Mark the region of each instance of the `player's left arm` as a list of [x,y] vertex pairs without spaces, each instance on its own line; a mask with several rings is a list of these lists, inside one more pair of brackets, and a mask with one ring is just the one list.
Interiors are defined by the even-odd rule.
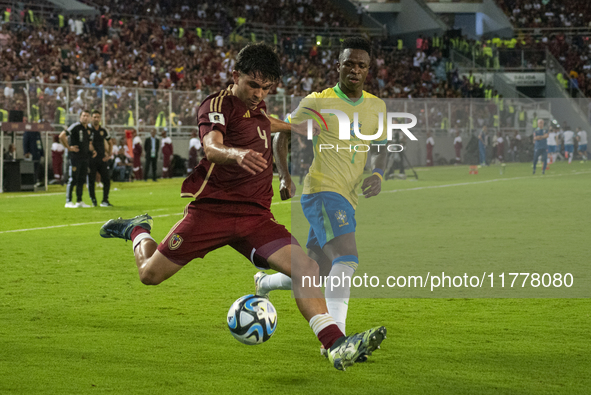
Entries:
[[381,191],[381,186],[387,159],[387,151],[385,145],[379,146],[379,149],[372,147],[372,154],[371,159],[372,169],[372,175],[364,179],[361,187],[363,195],[368,198],[378,195]]
[[282,200],[287,200],[294,196],[296,192],[296,186],[292,181],[288,169],[288,163],[287,161],[289,141],[291,137],[291,128],[286,131],[283,131],[276,133],[273,139],[273,153],[279,176],[280,182],[280,195]]
[[[387,128],[387,124],[383,124],[383,132],[379,139],[371,144],[371,155],[372,175],[364,179],[361,187],[363,195],[368,198],[378,195],[381,191],[381,186],[387,161],[387,145],[388,141],[386,132]],[[386,113],[386,107],[384,102],[382,100],[381,112],[385,115]]]

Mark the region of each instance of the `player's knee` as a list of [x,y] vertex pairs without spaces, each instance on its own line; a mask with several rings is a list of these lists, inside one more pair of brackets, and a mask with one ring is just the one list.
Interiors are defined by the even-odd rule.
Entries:
[[311,276],[318,276],[319,274],[319,267],[316,261],[306,256],[299,264],[300,268],[300,272],[304,275]]
[[145,285],[156,285],[160,284],[163,280],[156,272],[149,270],[144,270],[140,272],[140,281]]

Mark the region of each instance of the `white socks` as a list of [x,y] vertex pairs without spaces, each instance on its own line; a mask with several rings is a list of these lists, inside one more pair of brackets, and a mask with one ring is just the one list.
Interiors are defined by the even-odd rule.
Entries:
[[151,239],[153,242],[154,240],[150,234],[151,233],[143,232],[136,236],[133,241],[133,249],[135,252],[135,248],[140,244],[142,240],[147,239]]
[[318,314],[314,316],[310,319],[309,324],[311,328],[314,332],[317,337],[322,330],[331,325],[336,323],[331,315],[324,313],[326,314]]
[[291,278],[286,275],[282,273],[275,273],[277,274],[268,275],[262,278],[259,283],[259,288],[262,293],[267,293],[274,290],[292,290],[292,282]]
[[[350,292],[350,282],[352,280],[355,270],[350,266],[339,263],[335,263],[332,267],[326,285],[325,292],[325,296],[329,314],[333,317],[340,330],[345,334],[346,321]],[[332,276],[337,277],[340,281],[340,285],[332,288],[332,284],[337,284],[330,281]],[[349,281],[343,281],[343,279],[349,277]]]
[[[329,274],[326,284],[325,291],[325,295],[328,311],[331,317],[331,323],[335,322],[341,331],[345,334],[346,322],[350,292],[350,285],[354,275],[357,264],[357,258],[350,256],[355,259],[342,259],[347,257],[336,258],[344,263],[334,263]],[[259,283],[259,288],[262,293],[267,293],[274,290],[292,290],[292,282],[291,278],[281,273],[276,273],[262,278]],[[332,284],[337,284],[337,281],[331,282],[332,275],[339,279],[338,286],[332,287]],[[310,322],[310,325],[314,330],[313,321],[318,316],[314,316]],[[319,331],[326,327],[322,326]],[[342,279],[349,279],[345,281]]]

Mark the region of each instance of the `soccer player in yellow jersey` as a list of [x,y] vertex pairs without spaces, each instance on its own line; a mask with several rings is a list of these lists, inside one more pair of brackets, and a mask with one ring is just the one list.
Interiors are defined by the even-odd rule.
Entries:
[[[325,291],[328,309],[344,334],[350,291],[350,282],[333,288],[331,281],[332,276],[352,278],[359,263],[355,237],[355,209],[358,203],[359,185],[366,199],[380,193],[387,153],[386,147],[376,147],[386,144],[386,107],[384,101],[362,90],[369,69],[371,58],[371,44],[363,38],[349,38],[342,42],[337,69],[339,73],[339,84],[322,92],[309,94],[287,120],[295,125],[301,125],[311,119],[321,127],[320,135],[314,137],[314,159],[305,180],[301,202],[304,213],[310,225],[307,247],[309,256],[320,264],[320,275],[330,275]],[[291,289],[291,279],[281,274],[267,275],[259,271],[255,276],[256,293],[260,295],[267,295],[272,289]],[[284,200],[294,194],[286,162],[277,164],[281,182],[281,195]],[[287,149],[289,133],[279,133],[274,142],[276,152]],[[372,156],[372,175],[364,178],[363,174],[369,148],[379,151]],[[344,139],[340,129],[347,126],[348,139]],[[348,117],[350,124],[343,124],[344,114]],[[300,127],[293,132],[302,133]]]

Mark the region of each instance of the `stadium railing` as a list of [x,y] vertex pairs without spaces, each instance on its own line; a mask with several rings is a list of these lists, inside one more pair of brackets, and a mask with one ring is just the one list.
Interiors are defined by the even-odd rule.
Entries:
[[[11,82],[14,93],[13,97],[4,98],[4,92],[7,82],[0,82],[0,108],[7,111],[19,109],[30,122],[50,122],[57,132],[78,121],[80,109],[97,110],[101,112],[103,125],[114,130],[166,128],[172,137],[188,137],[195,128],[197,111],[201,102],[210,92],[165,90],[102,86],[94,87],[26,82]],[[489,107],[495,100],[468,99],[384,99],[389,103],[394,103],[406,112],[416,113],[422,127],[437,133],[450,127],[440,127],[442,122],[459,127],[455,113],[467,114],[474,120],[476,116],[473,112],[481,105]],[[266,99],[267,113],[283,120],[287,114],[295,109],[301,98],[288,95],[269,95]],[[528,98],[505,98],[505,107],[514,101],[517,113],[521,107],[529,111],[551,111],[548,100],[532,100]],[[467,124],[459,129],[471,129]]]
[[492,71],[534,71],[538,70],[542,71],[546,69],[546,64],[549,51],[543,50],[515,49],[503,49],[493,48],[493,56],[488,58],[483,55],[476,55],[474,51],[468,54],[460,52],[456,50],[452,50],[450,54],[451,60],[464,68],[481,69]]

